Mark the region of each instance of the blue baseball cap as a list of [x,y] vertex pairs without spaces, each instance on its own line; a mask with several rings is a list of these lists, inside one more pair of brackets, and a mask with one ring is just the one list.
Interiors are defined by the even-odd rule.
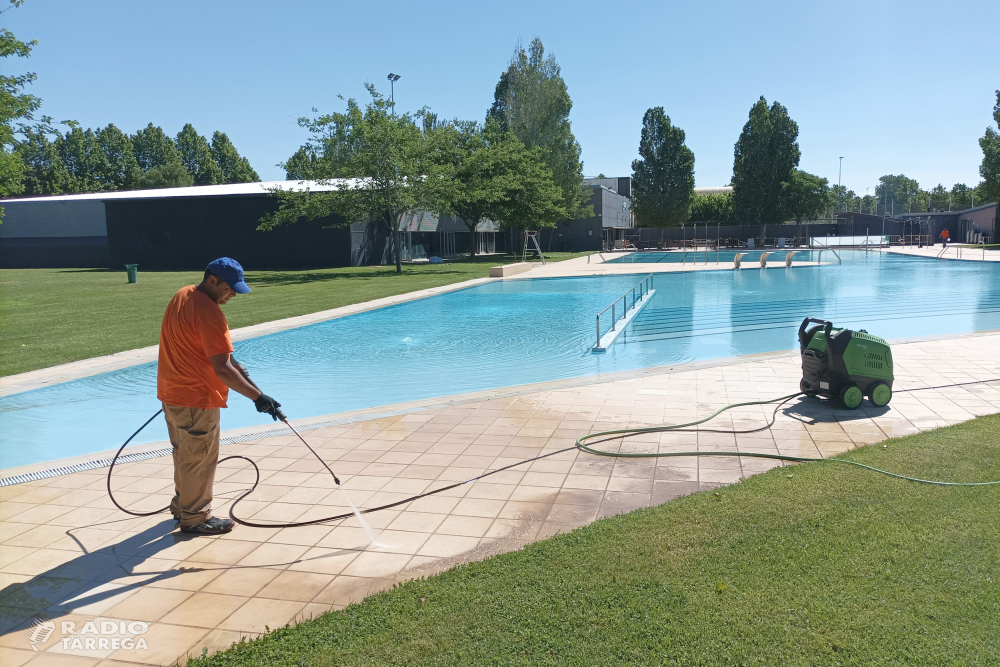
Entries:
[[207,267],[207,269],[224,280],[236,293],[241,294],[251,293],[251,290],[244,280],[244,272],[242,266],[234,259],[227,257],[222,257],[211,262]]

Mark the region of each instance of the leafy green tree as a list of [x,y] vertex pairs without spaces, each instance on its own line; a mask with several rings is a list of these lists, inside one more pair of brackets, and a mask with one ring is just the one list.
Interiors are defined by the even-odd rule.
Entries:
[[[8,69],[4,66],[4,72],[0,74],[0,199],[24,192],[25,167],[20,155],[15,152],[14,129],[14,122],[22,119],[31,120],[35,111],[40,107],[41,99],[23,92],[26,86],[36,79],[36,75],[32,73],[17,75],[7,74]],[[28,58],[32,49],[37,43],[37,39],[26,42],[18,40],[10,31],[0,28],[0,59],[6,59],[11,57]],[[0,221],[3,217],[3,207],[0,205]],[[16,7],[21,2],[12,2]]]
[[106,128],[100,129],[96,134],[97,142],[103,154],[103,158],[96,162],[97,171],[94,175],[94,180],[98,182],[103,190],[124,190],[134,188],[141,173],[136,162],[129,137],[114,125],[110,123]]
[[319,181],[334,188],[330,191],[287,191],[276,188],[271,192],[279,201],[279,210],[262,218],[259,229],[268,230],[300,220],[335,215],[343,216],[343,224],[381,222],[392,238],[397,273],[401,273],[400,242],[400,218],[410,210],[440,211],[448,205],[450,179],[444,161],[431,153],[431,145],[411,114],[394,114],[391,105],[371,84],[366,84],[372,99],[363,111],[354,99],[348,99],[346,112],[329,114],[313,119],[300,119],[300,123],[315,133],[312,143],[324,148],[325,169],[329,175]]
[[693,222],[728,222],[733,220],[733,193],[723,193],[721,194],[695,195],[692,200],[689,220]]
[[62,135],[50,125],[51,118],[42,116],[41,122],[33,126],[22,126],[19,131],[23,139],[17,142],[17,152],[25,168],[24,178],[25,194],[34,196],[62,194],[71,191],[71,180],[68,172],[63,164],[55,142],[49,139],[49,135],[53,135],[57,138]]
[[875,195],[877,202],[877,208],[876,215],[891,215],[907,212],[908,208],[914,212],[921,212],[925,210],[925,198],[918,182],[901,174],[899,175],[887,175],[880,177],[879,182],[875,190]]
[[176,147],[181,162],[192,176],[196,185],[207,185],[221,183],[225,180],[223,171],[217,163],[213,155],[212,149],[205,137],[198,134],[191,123],[187,123],[175,138]]
[[814,219],[820,216],[830,205],[831,199],[835,199],[826,179],[798,169],[793,169],[790,180],[784,184],[783,198],[785,209],[785,214],[799,223],[807,219]]
[[426,124],[425,129],[436,149],[432,153],[445,161],[451,179],[446,210],[458,216],[470,230],[470,256],[476,253],[476,226],[490,219],[504,227],[521,226],[532,229],[553,226],[566,215],[561,191],[555,184],[538,148],[527,149],[511,131],[503,131],[495,119],[489,118],[484,126],[474,122],[457,122],[450,125]]
[[225,133],[217,131],[212,135],[211,153],[223,176],[222,182],[233,183],[259,182],[260,178],[246,158],[241,156],[231,141]]
[[631,206],[636,222],[645,227],[669,227],[679,225],[688,219],[694,194],[694,154],[685,144],[685,134],[683,130],[673,125],[661,106],[647,109],[644,115],[639,148],[640,159],[633,161],[632,198]]
[[138,179],[138,187],[145,189],[171,188],[195,185],[194,177],[179,160],[160,165],[155,166],[143,173]]
[[145,172],[154,167],[167,165],[172,162],[182,162],[175,143],[161,128],[149,123],[147,127],[138,131],[131,139],[134,155],[140,169]]
[[949,191],[941,183],[930,190],[928,194],[929,199],[928,206],[928,211],[941,210],[948,210],[949,196]]
[[495,90],[495,100],[487,116],[496,120],[502,130],[511,130],[526,147],[540,147],[543,160],[553,174],[553,179],[563,193],[563,207],[569,220],[593,215],[592,207],[588,205],[589,193],[583,186],[582,164],[580,160],[581,149],[572,132],[568,118],[572,105],[560,68],[552,54],[546,56],[541,40],[535,37],[526,51],[519,43],[506,70],[501,76]]
[[[949,210],[963,210],[971,207],[973,202],[973,197],[977,190],[959,182],[954,185],[949,193],[949,201],[948,206]],[[980,197],[981,203],[986,200]]]
[[90,129],[85,130],[73,121],[68,132],[56,139],[55,144],[61,160],[69,175],[69,192],[77,193],[98,192],[106,189],[98,176],[108,171],[103,147],[98,139],[97,134]]
[[[979,187],[981,203],[989,201],[1000,202],[1000,133],[991,127],[987,127],[985,134],[979,141],[984,156],[980,168],[980,174],[984,181]],[[993,113],[994,120],[1000,129],[1000,90],[996,91],[997,100]]]
[[872,195],[866,195],[861,198],[861,202],[859,208],[859,212],[874,215],[877,207],[877,198]]
[[325,177],[319,174],[321,167],[319,159],[315,151],[308,147],[302,146],[286,162],[280,165],[286,170],[286,180],[306,180]]
[[798,126],[789,116],[785,107],[775,101],[769,109],[763,95],[750,111],[749,117],[735,146],[733,178],[734,196],[734,216],[738,221],[749,224],[771,224],[783,222],[785,207],[783,202],[784,184],[790,181],[793,171],[799,163],[800,151],[797,141]]

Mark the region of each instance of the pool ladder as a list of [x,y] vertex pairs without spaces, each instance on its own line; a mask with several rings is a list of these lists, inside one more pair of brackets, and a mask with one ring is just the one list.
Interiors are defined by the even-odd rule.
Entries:
[[[637,307],[644,305],[644,300],[652,291],[653,274],[650,273],[610,305],[598,313],[596,317],[596,342],[591,351],[596,352],[604,352],[617,339],[618,330],[617,326],[620,320],[628,320],[637,313]],[[609,309],[611,313],[611,328],[605,336],[606,340],[602,341],[601,330],[601,318]],[[617,317],[617,306],[620,302],[623,306],[621,319]],[[632,306],[628,306],[628,298],[631,294]]]

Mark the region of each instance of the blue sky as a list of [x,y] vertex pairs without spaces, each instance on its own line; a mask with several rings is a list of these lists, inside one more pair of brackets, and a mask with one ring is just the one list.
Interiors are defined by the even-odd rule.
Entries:
[[223,129],[265,180],[284,178],[279,164],[307,138],[295,120],[315,107],[324,112],[344,107],[337,94],[365,100],[364,82],[371,81],[388,93],[387,72],[400,73],[395,100],[404,111],[428,106],[442,117],[482,119],[517,40],[538,36],[559,61],[574,104],[570,121],[582,147],[585,174],[628,175],[637,150],[642,114],[657,104],[687,133],[687,143],[695,153],[697,186],[725,185],[731,176],[733,147],[752,104],[762,95],[785,105],[800,127],[801,168],[837,181],[838,156],[843,156],[843,183],[863,195],[885,173],[905,173],[925,186],[977,183],[981,154],[977,141],[991,121],[996,88],[1000,88],[1000,54],[995,38],[996,0],[940,2],[569,2],[263,2],[226,0],[158,2],[30,0],[0,15],[0,23],[23,39],[39,40],[30,60],[4,62],[6,71],[35,71],[39,78],[30,91],[43,99],[42,113],[96,127],[112,122],[130,133],[152,121],[174,135],[188,121],[204,136]]

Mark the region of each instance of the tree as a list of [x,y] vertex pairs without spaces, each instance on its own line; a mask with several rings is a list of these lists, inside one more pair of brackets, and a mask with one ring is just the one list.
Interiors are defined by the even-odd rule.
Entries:
[[[983,203],[990,201],[1000,201],[1000,133],[991,127],[987,127],[985,134],[979,141],[984,156],[980,168],[980,175],[984,180],[978,189]],[[993,114],[994,120],[1000,129],[1000,90],[996,90],[997,99]]]
[[976,189],[968,187],[967,185],[960,183],[956,183],[949,193],[948,210],[963,210],[971,207],[973,198]]
[[138,131],[131,139],[134,155],[140,169],[145,172],[154,167],[167,165],[172,162],[180,162],[181,160],[174,141],[168,137],[160,127],[156,127],[150,122],[147,127]]
[[723,193],[721,194],[695,195],[692,199],[689,221],[696,222],[730,222],[733,218],[733,198],[732,193]]
[[949,201],[949,191],[941,184],[932,188],[928,194],[929,201],[928,206],[928,211],[941,210],[947,210]]
[[178,160],[155,166],[142,174],[138,179],[137,187],[146,189],[153,189],[191,186],[195,184],[194,176],[186,169],[182,163]]
[[181,162],[192,176],[195,185],[207,185],[225,182],[223,171],[214,158],[212,149],[205,137],[198,134],[191,123],[185,125],[175,139],[176,148]]
[[19,130],[24,139],[17,142],[17,152],[25,168],[24,176],[25,194],[36,196],[61,194],[71,191],[71,179],[60,156],[55,142],[51,141],[48,135],[53,134],[58,139],[62,135],[50,125],[52,119],[43,116],[40,123],[34,126],[25,126]]
[[304,145],[298,149],[286,162],[280,165],[286,170],[286,180],[307,180],[324,177],[318,173],[321,167],[317,153]]
[[451,179],[446,210],[457,215],[470,230],[470,256],[476,253],[476,227],[489,219],[504,227],[512,227],[519,224],[532,229],[553,226],[566,215],[561,190],[554,183],[551,172],[543,162],[539,148],[527,149],[511,131],[503,131],[495,119],[489,118],[484,126],[474,122],[456,122],[449,125],[427,124],[425,129],[438,149],[432,153],[445,161]]
[[99,179],[99,174],[107,172],[108,168],[105,162],[104,150],[96,134],[90,129],[83,130],[77,123],[71,122],[70,131],[57,138],[55,144],[61,160],[69,175],[69,192],[77,193],[98,192],[106,189]]
[[797,224],[806,219],[814,219],[820,216],[829,204],[832,198],[827,179],[794,168],[790,179],[784,184],[783,197],[786,215],[795,220]]
[[788,116],[787,109],[776,101],[769,107],[763,95],[750,111],[749,117],[735,146],[733,176],[734,198],[734,215],[737,220],[751,224],[770,224],[783,222],[785,206],[783,200],[784,184],[789,182],[800,158],[800,151],[796,140],[798,132],[797,124]]
[[366,84],[372,100],[363,111],[354,99],[347,100],[347,112],[329,114],[314,119],[300,118],[300,124],[315,134],[311,146],[323,149],[324,170],[329,174],[319,182],[334,188],[330,191],[288,191],[276,188],[270,192],[279,200],[279,210],[263,217],[259,229],[268,230],[300,220],[335,215],[343,216],[343,224],[380,222],[392,238],[397,273],[401,273],[399,219],[410,210],[438,211],[446,207],[449,182],[445,161],[431,154],[429,142],[411,114],[394,115],[391,105],[371,84]]
[[96,162],[95,180],[103,190],[124,190],[134,188],[141,173],[133,153],[131,142],[128,136],[111,123],[96,133],[97,142],[103,154],[103,158]]
[[875,195],[877,202],[877,208],[876,215],[890,215],[907,212],[908,208],[916,212],[922,212],[924,199],[923,194],[918,182],[901,174],[899,175],[887,175],[880,177],[879,182],[875,189]]
[[487,116],[496,120],[502,130],[513,132],[527,148],[536,147],[541,149],[542,158],[553,174],[553,179],[563,193],[563,207],[569,220],[592,216],[592,207],[587,204],[589,194],[583,186],[582,164],[580,160],[581,149],[572,132],[568,118],[572,105],[560,68],[552,54],[546,56],[541,40],[535,37],[527,51],[518,44],[505,72],[501,76],[495,90],[495,100]]
[[645,227],[667,227],[679,225],[688,219],[694,192],[694,154],[685,144],[685,134],[683,130],[673,125],[662,107],[655,107],[647,110],[644,116],[639,148],[640,159],[633,161],[632,192],[631,206],[636,222]]
[[225,133],[216,131],[212,137],[211,153],[223,176],[223,182],[230,183],[260,182],[260,177],[252,168],[247,158],[241,156],[231,141]]
[[[15,75],[0,73],[0,199],[22,193],[24,189],[25,166],[19,155],[15,152],[14,129],[13,122],[22,119],[31,120],[35,111],[40,107],[41,99],[22,91],[37,78],[34,73]],[[0,28],[0,60],[12,57],[27,58],[38,40],[22,42],[6,29]],[[3,207],[0,205],[0,221],[3,217]],[[21,2],[12,2],[15,7]]]

